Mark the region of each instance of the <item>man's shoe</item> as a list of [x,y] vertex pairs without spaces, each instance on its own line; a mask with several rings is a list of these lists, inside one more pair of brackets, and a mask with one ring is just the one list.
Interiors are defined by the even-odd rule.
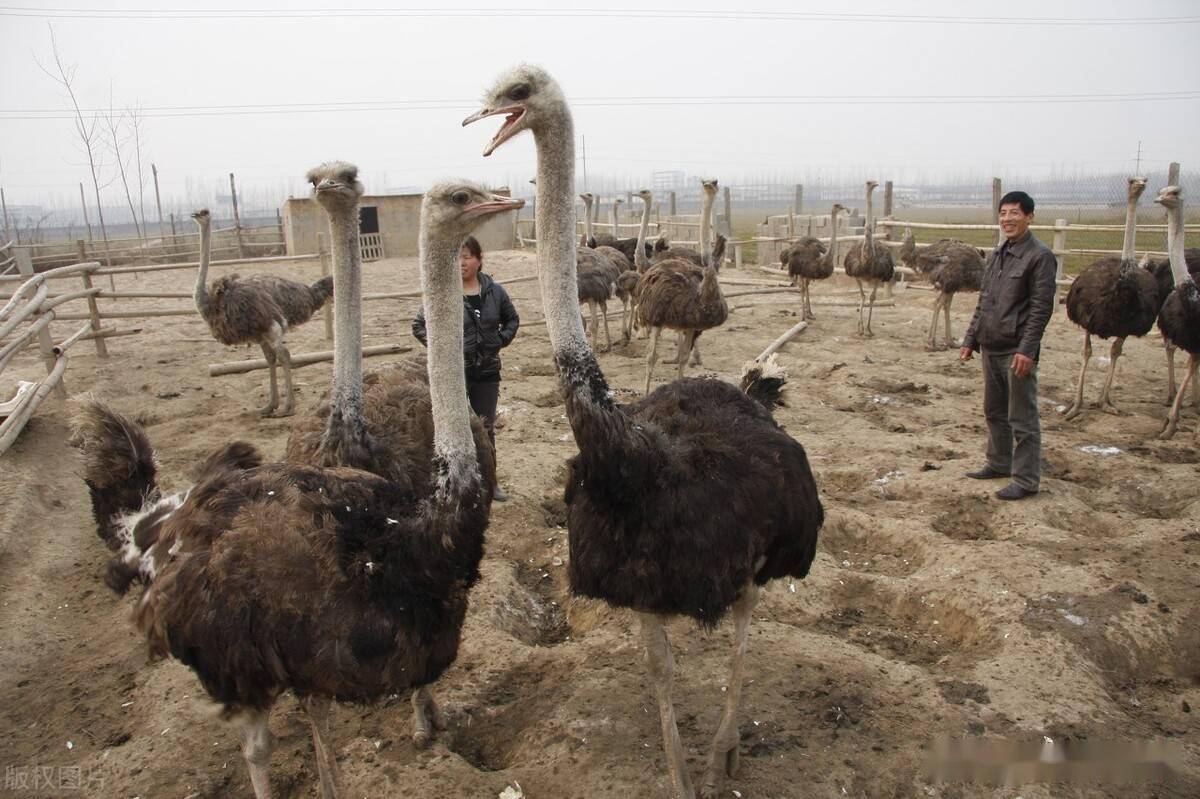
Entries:
[[508,500],[508,496],[504,491],[501,485],[497,483],[494,490],[493,501],[498,502],[505,502]]
[[997,491],[995,495],[998,499],[1012,501],[1023,499],[1027,497],[1036,495],[1038,491],[1024,488],[1014,483],[1013,483]]
[[981,480],[998,478],[1011,476],[1009,472],[1004,472],[994,469],[989,465],[985,465],[982,469],[965,473],[968,478]]

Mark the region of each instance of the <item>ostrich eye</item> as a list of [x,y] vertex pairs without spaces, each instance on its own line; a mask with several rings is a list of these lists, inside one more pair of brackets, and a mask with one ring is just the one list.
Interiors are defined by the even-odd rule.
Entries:
[[522,83],[512,88],[508,93],[509,100],[518,101],[522,101],[527,99],[531,94],[531,88],[528,84]]
[[468,192],[460,190],[454,193],[451,198],[452,202],[458,205],[465,205],[470,199]]

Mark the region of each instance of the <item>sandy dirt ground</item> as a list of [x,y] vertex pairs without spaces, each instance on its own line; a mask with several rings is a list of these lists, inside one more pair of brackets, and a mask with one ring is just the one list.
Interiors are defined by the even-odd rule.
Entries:
[[[776,417],[808,450],[828,517],[809,579],[771,585],[754,615],[741,726],[741,771],[726,786],[729,797],[1195,797],[1200,793],[1200,638],[1200,499],[1197,495],[1196,411],[1189,408],[1174,441],[1156,442],[1167,387],[1160,338],[1128,342],[1114,395],[1127,417],[1093,412],[1063,423],[1054,407],[1069,401],[1082,339],[1059,306],[1048,332],[1041,369],[1045,470],[1042,494],[1022,503],[1002,503],[962,473],[982,463],[981,368],[922,347],[933,294],[909,288],[875,315],[875,339],[856,338],[853,307],[815,307],[818,319],[780,354],[791,375],[789,404]],[[569,598],[560,481],[574,444],[558,396],[544,327],[527,323],[505,355],[498,471],[513,500],[493,507],[481,584],[475,589],[459,661],[435,687],[451,723],[425,752],[412,747],[407,696],[334,710],[336,749],[351,797],[496,797],[514,780],[530,799],[667,796],[658,714],[630,614]],[[135,597],[116,598],[100,582],[107,552],[96,536],[67,425],[72,405],[51,399],[0,464],[0,760],[6,771],[5,796],[190,797],[250,796],[249,779],[232,729],[219,720],[190,671],[173,661],[150,662],[128,618]],[[198,317],[137,320],[146,334],[110,341],[111,359],[100,361],[87,341],[76,346],[66,379],[71,392],[91,391],[148,427],[168,489],[187,485],[191,467],[220,442],[246,438],[272,458],[282,456],[290,421],[260,419],[265,372],[209,379],[206,365],[259,355],[215,343]],[[1044,735],[1129,741],[1168,737],[1183,748],[1180,770],[1165,783],[994,786],[931,783],[921,769],[929,742],[937,735],[1036,740]],[[731,646],[729,624],[709,633],[677,621],[669,627],[677,659],[676,708],[692,771],[698,775],[718,719]],[[794,303],[737,310],[724,327],[701,338],[704,364],[687,373],[736,379],[742,364],[797,321]],[[319,789],[306,717],[288,695],[273,711],[273,788],[280,797],[317,797]],[[367,344],[407,342],[415,300],[366,303]],[[644,375],[644,340],[600,356],[618,399],[635,397]],[[367,292],[417,287],[414,258],[366,265]],[[500,279],[533,274],[531,253],[489,253],[486,269]],[[306,408],[327,385],[331,369],[325,363],[296,371],[299,407]],[[119,281],[135,290],[190,290],[191,273],[170,271]],[[541,318],[536,282],[521,282],[509,290],[526,321]],[[291,334],[293,353],[329,348],[316,320]],[[4,374],[0,394],[43,368],[31,351]],[[832,281],[814,289],[815,301],[849,298],[847,285]],[[955,333],[961,335],[974,299],[955,303]],[[1089,373],[1088,396],[1096,398],[1104,366]],[[315,280],[316,266],[304,263],[286,273]],[[772,280],[745,268],[727,278]],[[775,296],[734,298],[733,305],[780,299]],[[661,364],[657,384],[674,375]]]

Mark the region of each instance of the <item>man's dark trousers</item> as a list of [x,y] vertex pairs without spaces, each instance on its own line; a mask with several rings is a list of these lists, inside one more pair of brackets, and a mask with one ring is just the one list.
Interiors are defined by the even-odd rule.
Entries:
[[1039,490],[1041,433],[1037,401],[1037,364],[1033,365],[1029,374],[1023,378],[1016,377],[1011,370],[1014,353],[992,354],[985,350],[982,354],[984,373],[984,411],[988,427],[987,464],[991,469],[1003,473],[1011,473],[1014,483],[1021,488],[1035,492]]

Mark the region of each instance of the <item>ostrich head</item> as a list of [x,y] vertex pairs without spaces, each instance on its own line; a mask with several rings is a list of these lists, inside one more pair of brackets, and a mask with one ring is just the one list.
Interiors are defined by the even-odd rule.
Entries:
[[652,200],[652,193],[646,189],[640,189],[633,194],[649,206]]
[[477,184],[464,181],[450,181],[437,184],[429,188],[423,198],[421,210],[421,226],[433,226],[463,238],[470,234],[485,220],[495,214],[507,211],[514,211],[523,207],[526,202],[522,199],[506,197],[491,193]]
[[879,185],[877,181],[873,180],[869,180],[865,183],[868,193],[873,192],[875,188]]
[[209,209],[205,208],[201,208],[191,214],[192,219],[196,221],[199,226],[203,227],[209,225],[211,221],[211,215]]
[[1178,207],[1181,202],[1181,188],[1178,186],[1167,186],[1160,190],[1159,194],[1154,201],[1168,209],[1172,209]]
[[832,214],[836,214],[846,210],[845,206],[839,203],[835,203],[832,207]]
[[585,205],[591,206],[594,200],[594,195],[590,192],[584,192],[579,195],[581,200],[585,203]]
[[312,184],[314,197],[330,215],[354,207],[364,192],[363,186],[358,180],[358,167],[348,163],[335,161],[325,163],[310,170],[307,174],[307,180]]
[[702,189],[707,196],[715,196],[718,189],[718,180],[710,178],[708,179],[701,179],[701,183]]
[[483,155],[488,156],[497,149],[500,145],[525,129],[536,131],[566,108],[565,98],[556,81],[543,69],[537,66],[522,64],[503,74],[485,94],[481,109],[462,121],[463,127],[487,117],[503,114],[507,115],[503,124],[484,150]]
[[1135,203],[1144,191],[1148,182],[1146,178],[1142,177],[1132,177],[1128,179],[1128,199]]

